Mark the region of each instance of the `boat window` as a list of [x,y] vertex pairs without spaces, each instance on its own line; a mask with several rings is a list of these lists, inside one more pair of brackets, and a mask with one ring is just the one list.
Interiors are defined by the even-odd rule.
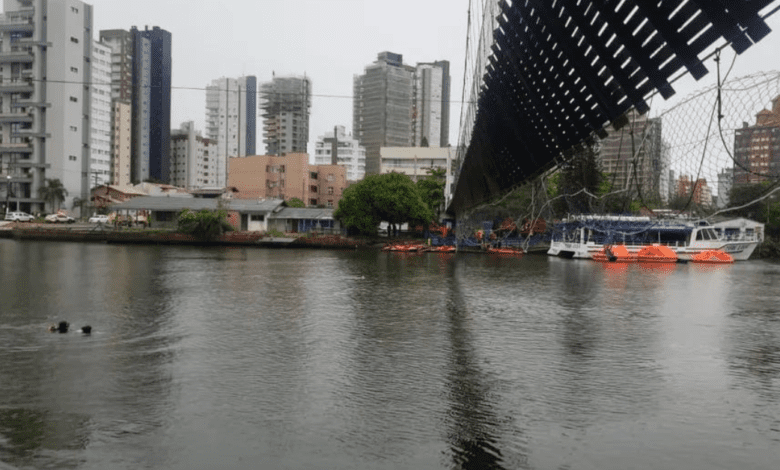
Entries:
[[707,229],[711,239],[713,240],[717,240],[719,237],[717,233],[716,233],[714,229]]
[[698,230],[696,236],[696,240],[703,240],[703,232],[702,230]]

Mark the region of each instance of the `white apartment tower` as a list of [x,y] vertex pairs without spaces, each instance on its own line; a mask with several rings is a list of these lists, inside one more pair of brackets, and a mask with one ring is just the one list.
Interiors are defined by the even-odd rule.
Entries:
[[114,30],[101,30],[100,35],[100,42],[111,48],[110,62],[111,66],[110,82],[112,103],[111,128],[111,158],[112,184],[122,186],[130,185],[134,179],[132,173],[132,131],[131,126],[132,118],[133,80],[133,50],[134,45],[132,32],[115,28]]
[[449,98],[450,92],[449,61],[438,61],[431,63],[420,63],[415,67],[412,120],[413,126],[413,146],[445,147],[449,145]]
[[111,114],[112,110],[111,97],[111,47],[94,40],[92,53],[91,116],[91,159],[90,163],[91,169],[90,185],[92,187],[112,183],[112,137],[111,133],[112,125]]
[[256,153],[257,82],[255,76],[246,76],[237,78],[229,78],[223,77],[212,81],[206,90],[206,137],[216,143],[217,155],[211,157],[216,159],[217,167],[216,171],[217,177],[215,187],[226,187],[229,158],[249,156]]
[[72,208],[73,198],[89,198],[90,154],[90,139],[91,87],[83,85],[92,83],[92,6],[77,0],[3,0],[3,13],[0,17],[0,121],[0,170],[5,181],[10,175],[10,207],[29,212],[46,211],[39,191],[49,179],[58,179],[68,192],[63,207]]
[[344,126],[335,126],[334,131],[326,133],[318,138],[315,144],[315,165],[328,165],[337,164],[345,167],[347,174],[347,180],[353,182],[362,180],[365,174],[366,157],[365,150],[356,139],[346,133]]
[[180,130],[171,130],[171,155],[170,184],[190,190],[207,188],[224,187],[226,184],[219,184],[218,163],[218,147],[216,142],[210,139],[202,137],[200,132],[196,131],[193,121],[182,123]]

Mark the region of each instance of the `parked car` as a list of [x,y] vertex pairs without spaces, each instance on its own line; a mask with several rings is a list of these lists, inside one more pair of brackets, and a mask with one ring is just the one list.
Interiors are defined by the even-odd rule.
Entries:
[[108,223],[109,219],[108,215],[102,214],[96,214],[89,218],[87,222],[92,223],[104,224]]
[[46,216],[44,220],[48,223],[74,223],[75,219],[68,215],[61,213],[57,213],[55,214],[51,214]]
[[148,227],[148,221],[146,216],[141,214],[133,215],[125,215],[125,216],[113,213],[108,217],[108,222],[120,226],[132,227],[133,226],[139,226]]
[[13,212],[8,212],[5,216],[5,221],[25,222],[29,222],[35,219],[33,216],[24,212],[18,211]]

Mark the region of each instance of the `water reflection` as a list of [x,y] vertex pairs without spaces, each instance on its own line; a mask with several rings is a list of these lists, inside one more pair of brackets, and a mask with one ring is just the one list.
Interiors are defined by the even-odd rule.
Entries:
[[552,262],[551,276],[560,276],[556,300],[559,304],[558,332],[561,350],[557,374],[553,375],[556,400],[549,403],[565,427],[582,429],[598,421],[624,421],[626,415],[641,415],[656,406],[661,377],[658,366],[653,359],[656,353],[657,331],[657,316],[645,299],[656,289],[659,271],[650,267],[638,270],[636,264],[580,262],[575,261],[570,270]]
[[[780,389],[777,385],[780,380],[780,314],[776,294],[777,285],[780,280],[780,266],[768,265],[761,276],[740,290],[738,295],[731,300],[732,307],[727,330],[727,350],[729,367],[735,379],[735,384],[753,391],[764,403],[780,404]],[[776,429],[777,437],[780,438],[780,429]]]
[[504,457],[501,452],[498,436],[499,421],[493,409],[492,392],[487,384],[489,380],[478,364],[469,325],[469,311],[460,291],[458,280],[452,273],[447,280],[449,289],[446,307],[449,345],[447,382],[448,398],[450,409],[448,413],[448,439],[453,468],[462,469],[504,469]]
[[[780,324],[777,307],[780,266],[751,262],[702,271],[692,265],[641,267],[529,256],[509,259],[467,254],[406,256],[370,251],[283,250],[113,246],[57,243],[24,243],[0,240],[0,447],[0,465],[28,468],[383,468],[687,468],[774,468],[778,459],[780,420]],[[46,333],[46,325],[60,319],[96,327],[92,336]]]
[[33,467],[76,468],[85,461],[81,452],[86,448],[89,442],[89,416],[21,408],[0,408],[0,462],[5,461],[20,467]]
[[[68,468],[83,464],[75,450],[84,450],[88,441],[97,453],[106,440],[121,438],[129,452],[142,452],[139,442],[151,438],[153,429],[161,429],[170,406],[171,377],[170,368],[177,339],[169,327],[171,319],[170,305],[172,294],[167,287],[163,264],[159,263],[152,247],[111,247],[104,245],[11,242],[1,244],[4,280],[3,297],[12,308],[5,309],[0,328],[0,365],[4,392],[0,397],[3,428],[0,433],[20,437],[19,429],[40,434],[28,436],[22,453],[16,452],[11,462],[29,461],[36,467]],[[49,334],[45,325],[59,320],[71,321],[72,331],[67,334]],[[85,323],[94,326],[93,335],[83,336],[76,330]]]
[[396,253],[360,253],[353,262],[352,275],[359,279],[348,288],[349,319],[345,325],[349,330],[345,345],[346,353],[337,391],[341,399],[338,403],[340,419],[346,427],[338,432],[340,441],[350,453],[360,449],[369,449],[371,459],[381,463],[404,461],[417,446],[428,441],[435,430],[434,423],[425,418],[439,408],[438,385],[442,381],[440,368],[441,358],[441,291],[433,280],[438,278],[438,260],[424,255],[400,256]]

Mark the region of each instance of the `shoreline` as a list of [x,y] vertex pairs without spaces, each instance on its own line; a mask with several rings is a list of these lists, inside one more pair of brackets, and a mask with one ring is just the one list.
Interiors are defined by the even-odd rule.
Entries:
[[19,240],[84,242],[98,243],[131,244],[174,245],[216,246],[251,246],[271,248],[321,248],[344,249],[370,248],[382,244],[377,241],[351,238],[338,235],[304,236],[298,237],[274,237],[262,232],[242,232],[238,231],[228,232],[212,240],[207,240],[170,230],[154,229],[112,229],[96,226],[92,227],[46,226],[35,225],[26,227],[15,225],[0,227],[0,238]]

